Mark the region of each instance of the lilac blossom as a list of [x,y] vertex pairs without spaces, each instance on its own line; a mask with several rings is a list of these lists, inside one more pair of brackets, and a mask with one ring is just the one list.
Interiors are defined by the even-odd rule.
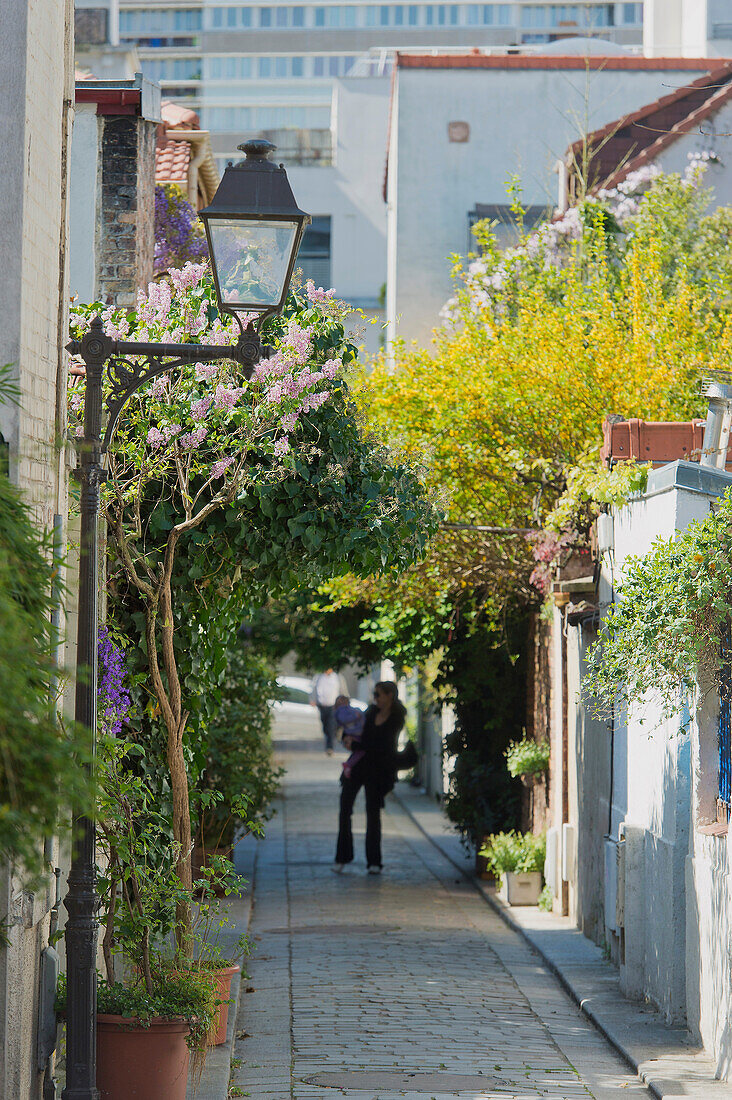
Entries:
[[102,733],[118,738],[129,715],[132,700],[126,685],[127,673],[124,650],[113,641],[106,627],[102,627],[98,634],[98,682],[97,693],[99,723]]
[[180,446],[184,449],[192,449],[200,445],[206,437],[208,433],[206,427],[199,427],[198,429],[180,436],[179,439]]
[[153,449],[158,449],[162,444],[166,442],[164,434],[156,427],[152,426],[147,433],[147,442],[151,447]]
[[151,396],[158,399],[163,397],[168,387],[169,379],[167,375],[163,374],[158,376],[152,381],[150,389]]
[[[510,285],[522,277],[527,265],[542,266],[545,270],[560,269],[574,258],[574,247],[583,237],[585,230],[583,211],[594,205],[606,210],[612,215],[620,229],[625,231],[639,212],[643,194],[661,171],[656,164],[648,164],[631,173],[615,188],[603,189],[585,199],[583,206],[573,206],[557,214],[528,236],[520,247],[505,249],[493,267],[489,259],[481,257],[474,260],[467,266],[465,273],[465,286],[471,311],[492,313],[495,318],[503,315],[504,305],[503,294]],[[444,323],[454,324],[460,321],[460,298],[451,298],[440,312]]]
[[332,359],[325,362],[322,367],[322,374],[325,378],[330,380],[334,379],[339,370],[342,368],[342,362],[338,359]]
[[129,321],[124,313],[117,319],[114,318],[115,308],[111,306],[102,312],[101,317],[104,327],[105,334],[113,340],[124,339],[128,336],[130,329]]
[[325,291],[322,287],[316,288],[312,280],[308,280],[306,284],[306,293],[310,302],[317,303],[331,300],[335,293],[335,289],[331,288]]
[[191,405],[191,415],[194,421],[201,421],[205,419],[213,401],[213,397],[210,395],[206,395],[198,401]]
[[290,448],[289,440],[286,434],[275,441],[273,449],[275,455],[279,457],[288,452]]
[[218,363],[205,364],[203,363],[195,363],[195,378],[198,382],[208,380],[215,376],[219,373],[220,367]]
[[200,223],[195,208],[170,186],[163,185],[155,187],[155,204],[154,208],[155,234],[154,273],[158,274],[170,268],[178,268],[186,260],[198,260],[207,255],[208,251],[205,238],[200,230]]
[[206,270],[206,263],[201,263],[187,262],[180,270],[172,269],[169,273],[171,281],[177,293],[182,294],[187,290],[197,286],[201,280]]
[[232,410],[244,390],[228,385],[219,384],[216,389],[213,401],[217,408],[223,410]]
[[216,462],[212,467],[211,472],[211,478],[216,479],[221,478],[225,472],[234,462],[234,458],[230,456]]

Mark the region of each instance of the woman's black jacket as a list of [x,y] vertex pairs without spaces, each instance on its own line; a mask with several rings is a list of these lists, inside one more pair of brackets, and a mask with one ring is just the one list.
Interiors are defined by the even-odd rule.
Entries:
[[396,778],[396,757],[399,734],[404,725],[405,711],[401,703],[397,702],[384,722],[377,726],[375,719],[378,713],[378,708],[372,704],[366,712],[360,746],[365,755],[357,764],[352,774],[355,780],[375,787],[383,796],[393,789]]

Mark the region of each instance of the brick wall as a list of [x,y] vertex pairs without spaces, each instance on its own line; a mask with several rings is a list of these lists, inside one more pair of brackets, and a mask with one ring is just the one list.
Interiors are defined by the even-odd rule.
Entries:
[[154,160],[155,124],[135,116],[110,116],[105,118],[102,139],[102,219],[99,243],[99,290],[101,300],[118,306],[135,306],[138,288],[145,288],[152,277],[154,245]]

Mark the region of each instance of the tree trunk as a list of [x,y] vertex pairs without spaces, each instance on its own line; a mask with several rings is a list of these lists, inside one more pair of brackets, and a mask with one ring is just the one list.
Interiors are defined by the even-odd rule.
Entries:
[[[183,714],[177,729],[169,730],[167,755],[173,803],[173,827],[175,840],[179,847],[177,866],[177,873],[182,887],[190,900],[192,894],[192,843],[188,778],[183,750],[183,733],[188,715]],[[176,939],[178,951],[190,958],[192,953],[191,904],[189,899],[178,902],[176,913]]]

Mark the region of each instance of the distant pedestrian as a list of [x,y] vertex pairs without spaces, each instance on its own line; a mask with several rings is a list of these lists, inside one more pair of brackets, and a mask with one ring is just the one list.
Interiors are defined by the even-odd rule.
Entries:
[[[380,874],[382,867],[381,836],[381,812],[386,794],[393,789],[396,778],[396,755],[399,734],[404,725],[406,711],[398,696],[397,684],[389,681],[376,683],[374,691],[374,702],[366,712],[360,746],[363,756],[354,764],[349,777],[342,773],[338,841],[333,869],[339,873],[354,857],[352,830],[352,811],[357,794],[363,785],[366,801],[366,853],[367,869],[370,874]],[[349,737],[343,737],[346,748],[352,748]]]
[[363,730],[365,717],[364,711],[351,705],[349,697],[341,694],[336,700],[335,717],[337,726],[341,729],[341,736],[345,745],[347,737],[351,753],[343,765],[343,772],[345,776],[350,778],[353,768],[364,755],[361,745],[361,738]]
[[332,755],[336,730],[335,708],[336,700],[345,691],[345,685],[341,676],[330,667],[325,672],[318,675],[314,678],[311,696],[311,705],[316,706],[319,710],[325,742],[325,750],[328,755]]

